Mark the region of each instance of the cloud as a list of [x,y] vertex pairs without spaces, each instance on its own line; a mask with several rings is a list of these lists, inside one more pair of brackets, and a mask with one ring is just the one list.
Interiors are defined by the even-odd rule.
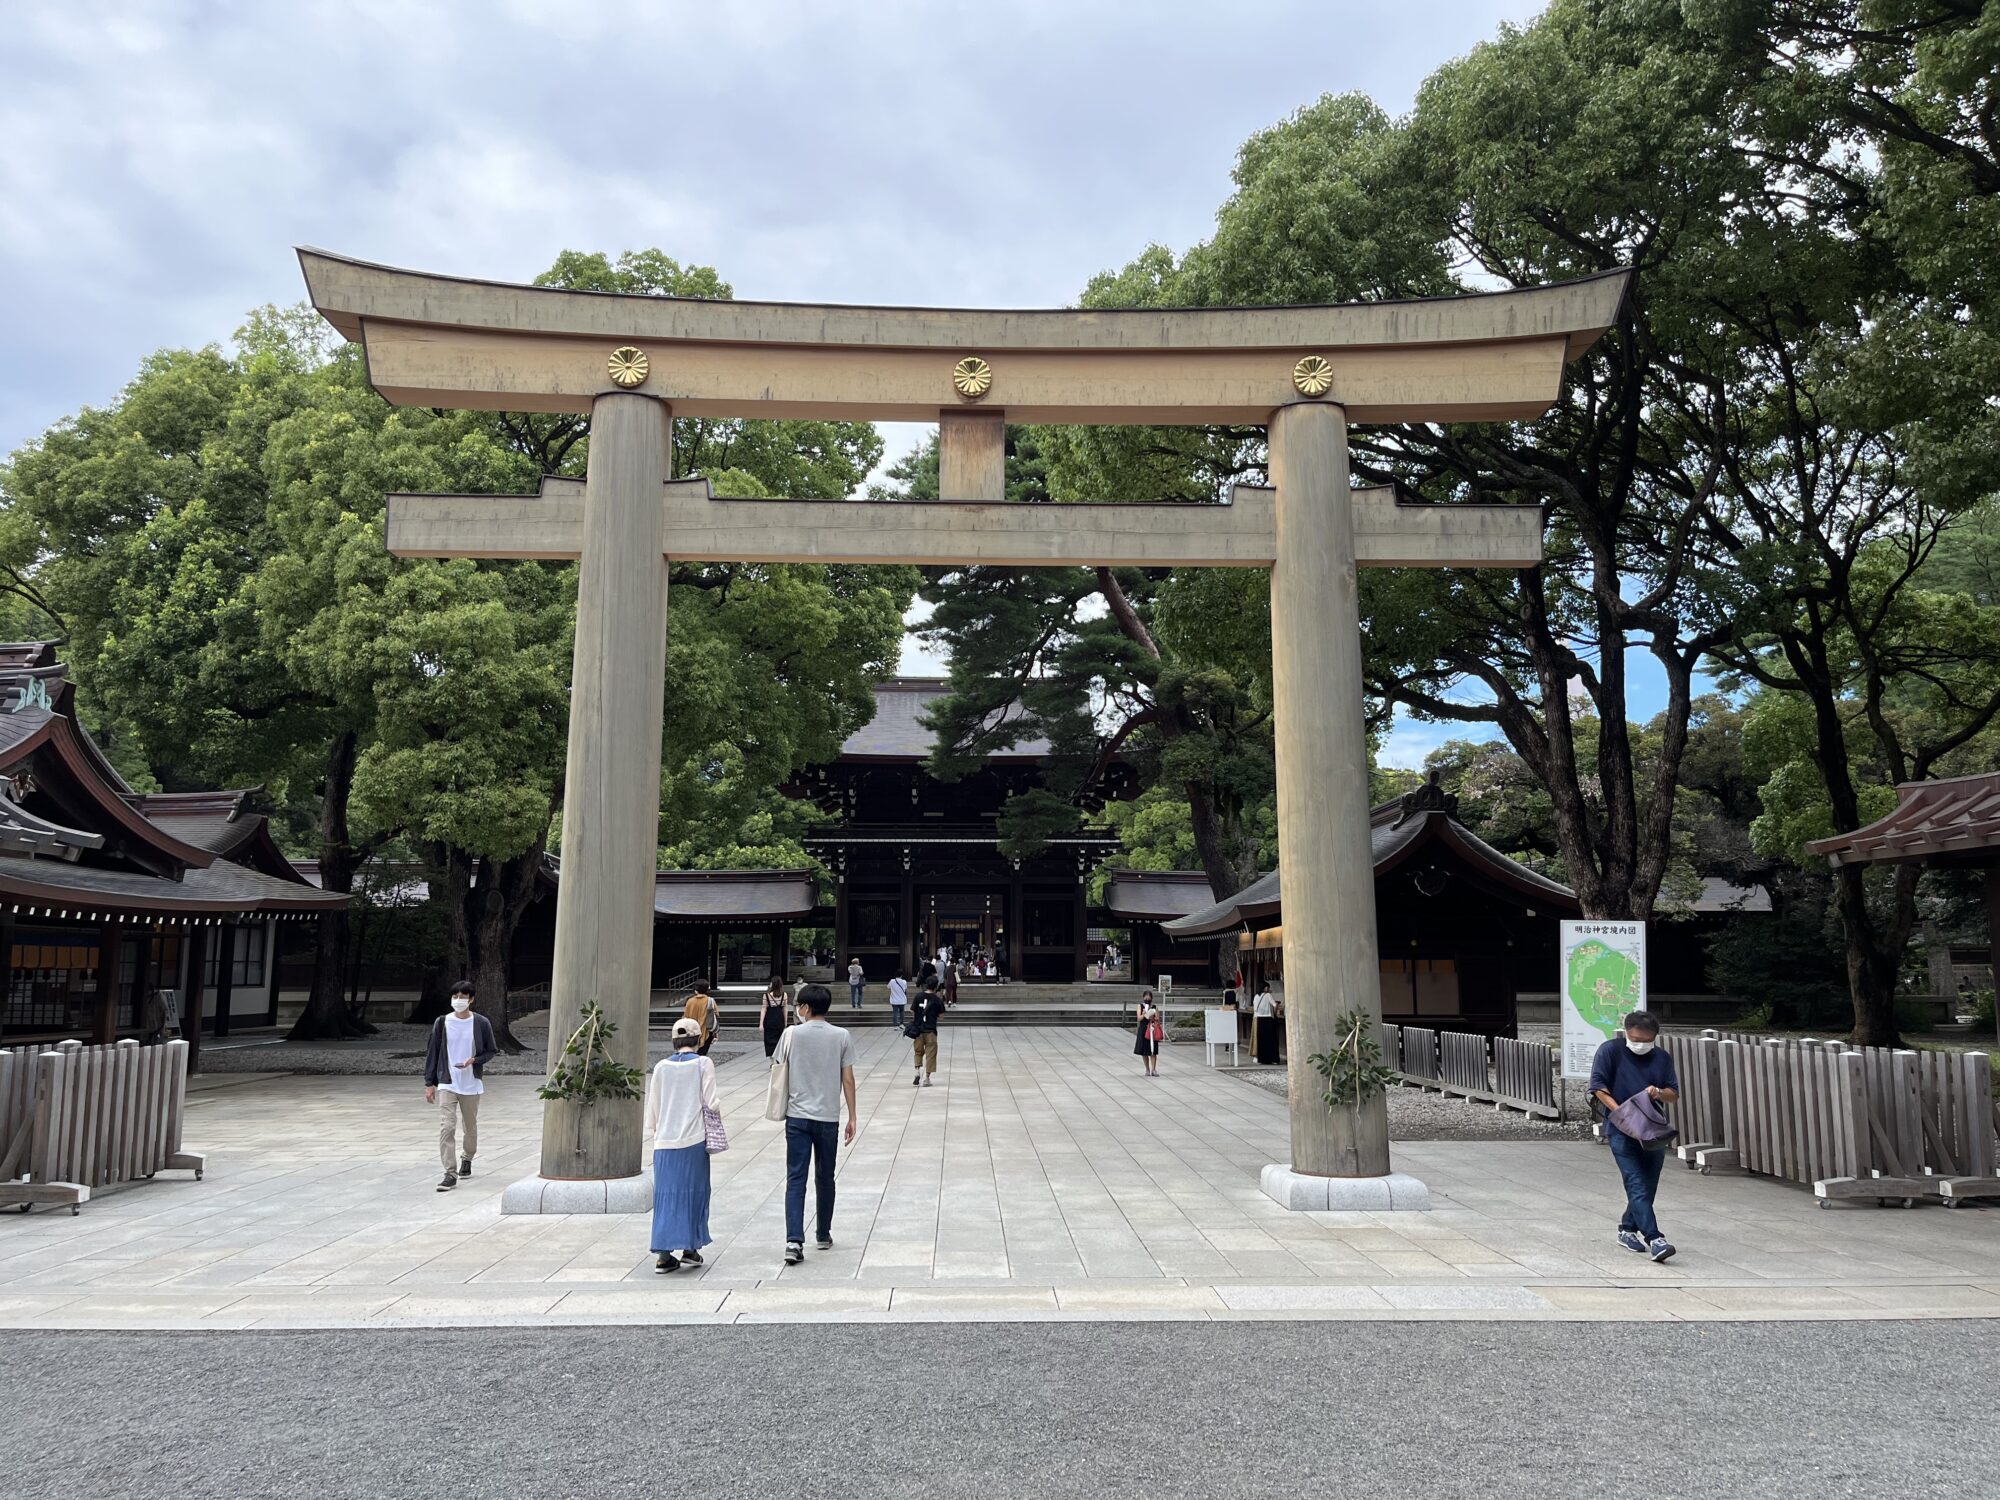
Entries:
[[0,70],[0,252],[0,451],[10,450],[80,404],[109,401],[154,347],[225,340],[251,306],[299,299],[294,243],[443,272],[526,280],[564,248],[618,250],[648,245],[716,266],[744,296],[971,305],[1064,305],[1094,272],[1122,263],[1154,240],[1182,248],[1207,232],[1241,140],[1325,92],[1360,88],[1401,109],[1429,69],[1538,7],[1529,0],[1477,0],[1383,8],[1309,0],[1167,0],[1146,9],[1045,0],[949,7],[898,0],[840,4],[561,6],[533,0],[314,0],[164,0],[144,8],[15,7]]

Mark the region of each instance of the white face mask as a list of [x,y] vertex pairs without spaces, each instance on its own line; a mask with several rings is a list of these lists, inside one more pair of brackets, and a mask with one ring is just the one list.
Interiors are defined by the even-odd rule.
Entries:
[[1629,1050],[1636,1055],[1642,1056],[1651,1052],[1657,1044],[1652,1041],[1632,1041],[1628,1039],[1626,1044]]
[[463,1015],[470,1009],[471,1001],[469,997],[462,995],[452,997],[451,1004],[454,1012]]

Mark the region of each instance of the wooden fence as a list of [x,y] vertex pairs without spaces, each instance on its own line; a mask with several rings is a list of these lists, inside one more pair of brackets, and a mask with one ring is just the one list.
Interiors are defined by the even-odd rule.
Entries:
[[1842,1042],[1790,1037],[1728,1037],[1709,1031],[1663,1033],[1682,1081],[1682,1098],[1671,1111],[1680,1132],[1679,1156],[1703,1172],[1733,1168],[1812,1186],[1823,1207],[1843,1199],[1913,1202],[1923,1196],[1956,1205],[1973,1198],[2000,1196],[2000,1113],[1992,1096],[1992,1060],[1983,1052],[1950,1053],[1851,1047]]
[[1381,1040],[1384,1064],[1396,1070],[1404,1082],[1524,1111],[1544,1118],[1560,1118],[1561,1111],[1555,1075],[1555,1049],[1544,1044],[1481,1035],[1383,1024]]
[[37,1203],[67,1203],[75,1214],[94,1188],[152,1177],[161,1169],[189,1169],[201,1177],[204,1157],[181,1149],[189,1046],[179,1039],[154,1048],[127,1041],[107,1046],[84,1046],[70,1041],[55,1046],[0,1049],[0,1203],[27,1210]]

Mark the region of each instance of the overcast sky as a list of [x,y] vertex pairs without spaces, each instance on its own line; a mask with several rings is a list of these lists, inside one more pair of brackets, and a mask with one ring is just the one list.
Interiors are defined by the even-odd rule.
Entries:
[[[298,243],[423,270],[526,281],[562,250],[652,247],[717,268],[741,297],[982,306],[1067,306],[1089,277],[1158,241],[1179,250],[1207,235],[1243,139],[1325,93],[1360,89],[1400,112],[1431,68],[1540,8],[1533,0],[1250,0],[1091,4],[1084,0],[987,0],[983,3],[541,3],[537,0],[181,0],[10,0],[0,12],[0,451],[9,451],[82,405],[108,402],[154,348],[225,341],[251,306],[299,301]],[[1389,758],[1413,765],[1443,733],[1408,725]],[[899,451],[915,433],[885,433]]]

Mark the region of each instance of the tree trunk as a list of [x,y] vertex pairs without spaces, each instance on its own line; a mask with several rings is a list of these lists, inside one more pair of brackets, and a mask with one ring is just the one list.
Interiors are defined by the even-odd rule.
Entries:
[[503,1051],[516,1054],[526,1048],[512,1033],[508,999],[511,977],[511,947],[518,924],[535,897],[535,881],[543,859],[544,843],[539,840],[529,851],[506,861],[481,860],[476,883],[465,893],[466,927],[471,940],[473,977],[483,1012],[494,1026],[497,1041]]
[[447,887],[447,927],[445,949],[445,967],[451,972],[447,984],[472,975],[474,967],[471,906],[470,906],[476,860],[462,851],[448,849],[445,855],[451,869]]
[[483,1012],[493,1026],[497,1044],[502,1052],[518,1055],[527,1049],[512,1033],[508,999],[508,972],[506,940],[498,934],[499,923],[489,920],[482,923],[482,931],[489,931],[498,941],[481,941],[480,956],[474,968],[473,979]]
[[429,851],[437,873],[429,883],[431,901],[445,912],[447,930],[443,952],[426,968],[422,989],[406,1020],[421,1025],[433,1021],[449,1009],[449,987],[459,979],[472,976],[466,906],[472,868],[471,856],[440,843]]
[[1930,994],[1949,999],[1954,997],[1954,975],[1950,945],[1943,932],[1941,924],[1934,918],[1926,918],[1921,923],[1922,939],[1925,951]]
[[[348,950],[350,918],[347,909],[323,913],[317,920],[314,974],[307,1002],[287,1039],[304,1040],[353,1037],[373,1033],[377,1028],[351,1014],[344,993],[344,960]],[[323,792],[320,825],[320,865],[322,889],[350,894],[361,857],[350,844],[347,814],[358,750],[358,737],[348,731],[338,736],[331,747]]]
[[1846,965],[1855,1023],[1849,1039],[1856,1046],[1896,1047],[1902,1045],[1894,1006],[1900,964],[1915,918],[1915,893],[1919,868],[1914,865],[1897,865],[1893,872],[1891,913],[1885,923],[1878,924],[1867,909],[1864,866],[1844,865],[1836,871],[1836,901],[1846,941]]
[[[1248,848],[1239,818],[1231,818],[1217,807],[1212,787],[1206,782],[1192,780],[1181,783],[1190,807],[1192,836],[1215,900],[1227,900],[1249,882],[1255,870],[1255,851]],[[1094,571],[1099,592],[1123,634],[1157,663],[1161,658],[1160,649],[1111,569],[1101,566]],[[1159,713],[1156,722],[1163,737],[1171,740],[1190,732],[1193,727],[1184,708]]]

